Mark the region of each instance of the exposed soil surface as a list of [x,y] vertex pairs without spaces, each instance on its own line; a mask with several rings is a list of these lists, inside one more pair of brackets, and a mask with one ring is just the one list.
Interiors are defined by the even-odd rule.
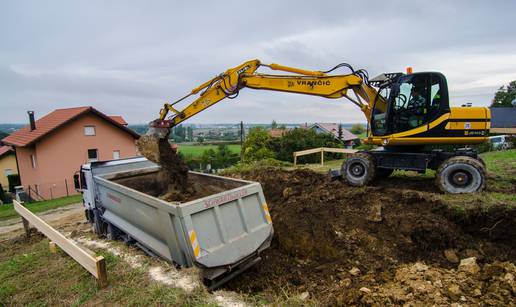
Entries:
[[168,201],[185,201],[192,198],[196,193],[194,186],[189,184],[188,179],[188,167],[174,149],[172,149],[171,145],[167,139],[159,139],[145,135],[140,138],[137,143],[140,153],[150,160],[160,165],[161,169],[157,177],[156,183],[158,184],[163,192],[160,197]]
[[155,172],[149,174],[127,177],[129,178],[116,179],[113,181],[128,187],[155,197],[158,197],[167,201],[180,201],[184,202],[193,200],[208,196],[235,188],[241,186],[242,183],[225,180],[220,180],[214,177],[213,178],[195,174],[189,174],[187,181],[189,192],[181,194],[181,198],[179,199],[168,193],[169,191],[168,187],[162,184],[162,180],[163,172]]
[[[515,304],[516,290],[515,276],[516,248],[516,209],[506,208],[503,204],[468,208],[465,212],[456,212],[444,203],[436,192],[432,180],[426,179],[413,180],[390,178],[381,185],[354,189],[339,181],[330,181],[323,175],[308,170],[284,171],[273,168],[241,174],[242,178],[261,182],[271,213],[275,230],[275,237],[271,248],[265,252],[263,262],[227,285],[229,289],[251,293],[261,292],[272,295],[304,292],[324,305],[374,304],[380,305],[409,303],[417,305],[448,304],[457,302],[463,304],[476,304],[482,301],[488,304]],[[459,268],[460,260],[466,261]]]

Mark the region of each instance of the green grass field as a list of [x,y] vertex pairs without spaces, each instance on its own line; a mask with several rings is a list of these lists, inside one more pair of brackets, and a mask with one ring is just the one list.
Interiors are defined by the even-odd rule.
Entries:
[[[216,150],[217,149],[217,145],[184,145],[178,144],[179,148],[179,152],[186,156],[195,156],[193,157],[201,156],[204,151],[210,149]],[[240,149],[241,151],[240,145],[236,144],[230,144],[226,146],[228,146],[229,150],[235,153],[240,154]]]
[[[51,200],[34,202],[26,205],[29,210],[34,213],[38,213],[64,206],[82,201],[82,194],[75,195]],[[0,206],[0,220],[6,220],[14,218],[18,216],[18,215],[14,209],[13,204],[6,204]]]

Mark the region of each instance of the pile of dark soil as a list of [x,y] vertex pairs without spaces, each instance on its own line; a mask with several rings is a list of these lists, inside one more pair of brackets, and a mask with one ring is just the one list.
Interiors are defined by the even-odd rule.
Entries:
[[185,201],[193,198],[196,194],[194,186],[188,183],[188,167],[177,153],[171,146],[168,139],[159,139],[149,136],[142,136],[137,143],[139,150],[146,158],[160,165],[161,169],[155,181],[163,193],[158,196],[168,201]]
[[[190,201],[222,192],[241,186],[242,183],[216,179],[195,174],[189,174],[187,181],[187,184],[191,192],[182,194],[182,202]],[[167,198],[168,186],[164,186],[160,177],[162,176],[162,172],[152,173],[124,178],[116,179],[113,181],[125,186],[149,195],[169,201],[179,201],[176,199]]]
[[[481,207],[457,214],[442,201],[440,195],[432,192],[433,180],[400,180],[391,177],[385,184],[371,187],[353,188],[340,181],[330,181],[323,175],[307,170],[285,171],[274,169],[267,169],[239,175],[245,179],[261,182],[271,213],[275,230],[275,236],[272,246],[264,255],[264,261],[242,276],[230,282],[227,287],[233,290],[253,293],[262,292],[280,296],[284,291],[296,293],[307,292],[323,305],[369,303],[394,303],[388,295],[379,296],[381,286],[395,282],[396,270],[405,265],[420,261],[451,274],[461,258],[475,257],[481,265],[497,260],[514,262],[516,258],[516,210],[493,206],[488,211]],[[485,289],[479,283],[480,291],[494,291],[500,298],[499,303],[505,302],[506,295],[498,293],[493,287]],[[450,297],[443,291],[447,303],[459,300],[462,295]],[[484,282],[478,277],[478,283]],[[374,296],[375,300],[368,300]]]

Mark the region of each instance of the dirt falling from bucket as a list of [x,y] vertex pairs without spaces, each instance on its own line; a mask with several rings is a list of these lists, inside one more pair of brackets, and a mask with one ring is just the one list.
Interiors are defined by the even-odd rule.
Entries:
[[188,196],[195,193],[193,186],[188,184],[188,168],[175,149],[172,148],[171,145],[167,139],[159,139],[149,136],[142,136],[137,143],[140,153],[150,160],[160,165],[161,169],[158,174],[157,182],[161,186],[161,190],[166,191],[160,198],[170,201],[182,201],[188,198]]

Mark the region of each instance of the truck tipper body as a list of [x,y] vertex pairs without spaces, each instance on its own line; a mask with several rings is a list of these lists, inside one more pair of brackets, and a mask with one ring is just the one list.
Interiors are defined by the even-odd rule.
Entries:
[[203,279],[211,290],[221,285],[261,260],[260,254],[270,246],[273,234],[272,222],[260,183],[194,172],[189,172],[189,178],[203,185],[220,186],[224,191],[185,202],[169,202],[134,188],[130,183],[136,181],[146,183],[155,177],[160,169],[158,165],[144,158],[134,158],[101,162],[94,162],[81,166],[80,172],[76,178],[76,186],[83,194],[86,217],[91,222],[96,233],[112,239],[121,239],[127,242],[133,242],[146,251],[182,267],[196,266],[202,269]]

